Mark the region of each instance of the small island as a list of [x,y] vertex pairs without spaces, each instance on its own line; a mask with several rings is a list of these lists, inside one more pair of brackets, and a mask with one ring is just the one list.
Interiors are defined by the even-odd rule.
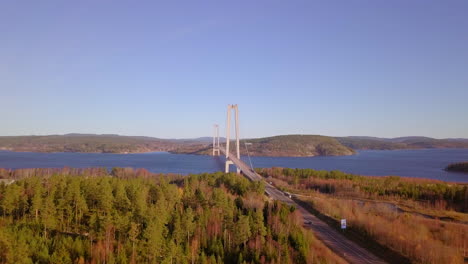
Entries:
[[460,162],[456,163],[453,163],[448,165],[446,168],[447,171],[458,172],[468,173],[468,162]]

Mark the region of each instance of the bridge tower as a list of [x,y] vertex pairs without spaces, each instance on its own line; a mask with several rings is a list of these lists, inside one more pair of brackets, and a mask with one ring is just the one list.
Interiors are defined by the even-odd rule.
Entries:
[[220,146],[219,137],[219,128],[218,124],[216,124],[214,125],[213,138],[213,156],[218,156],[220,155],[220,151],[219,146]]
[[[235,113],[235,125],[236,147],[236,155],[238,159],[240,159],[239,136],[239,127],[238,108],[238,104],[232,105],[229,104],[227,107],[227,116],[226,137],[226,155],[225,172],[228,173],[229,171],[229,165],[231,164],[235,164],[229,159],[230,151],[230,143],[231,121],[231,113],[233,109]],[[237,168],[237,173],[240,174],[240,170],[241,169]]]

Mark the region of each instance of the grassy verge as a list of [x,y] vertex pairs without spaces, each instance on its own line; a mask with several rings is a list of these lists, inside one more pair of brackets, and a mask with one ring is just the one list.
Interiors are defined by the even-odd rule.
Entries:
[[308,202],[304,201],[300,199],[294,198],[297,203],[316,216],[320,219],[352,241],[356,243],[362,247],[368,250],[377,256],[391,264],[408,264],[412,263],[410,260],[397,252],[391,249],[380,244],[367,234],[366,230],[357,229],[359,228],[348,227],[345,231],[341,230],[340,222],[337,220],[322,213],[317,210]]

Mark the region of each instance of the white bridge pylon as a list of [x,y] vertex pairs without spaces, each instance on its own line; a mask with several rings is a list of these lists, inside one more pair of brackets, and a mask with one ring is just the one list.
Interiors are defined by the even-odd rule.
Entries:
[[[227,107],[227,113],[226,136],[226,147],[225,152],[226,156],[225,171],[227,174],[229,171],[229,165],[234,164],[230,158],[230,152],[231,130],[231,116],[232,110],[234,110],[235,124],[236,149],[236,156],[240,161],[240,154],[239,131],[239,123],[238,104],[232,104],[234,105],[229,104]],[[220,155],[219,134],[219,126],[214,124],[213,145],[213,156]],[[241,172],[240,168],[236,166],[238,175]]]
[[220,150],[219,145],[220,147],[219,134],[219,125],[217,124],[214,125],[213,138],[213,156],[219,156],[220,154]]

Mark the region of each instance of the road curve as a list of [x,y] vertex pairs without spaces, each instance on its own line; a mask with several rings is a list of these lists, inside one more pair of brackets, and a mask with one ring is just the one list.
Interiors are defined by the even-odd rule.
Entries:
[[[334,252],[353,264],[382,264],[387,263],[345,237],[334,229],[299,205],[294,201],[272,185],[267,182],[265,184],[265,193],[272,199],[277,200],[296,207],[302,214],[304,221],[304,227],[313,231],[315,235],[327,245]],[[233,155],[231,153],[229,158],[242,172],[244,176],[253,181],[263,180],[263,177],[251,170],[251,168]],[[225,154],[225,149],[220,147],[221,152]]]

